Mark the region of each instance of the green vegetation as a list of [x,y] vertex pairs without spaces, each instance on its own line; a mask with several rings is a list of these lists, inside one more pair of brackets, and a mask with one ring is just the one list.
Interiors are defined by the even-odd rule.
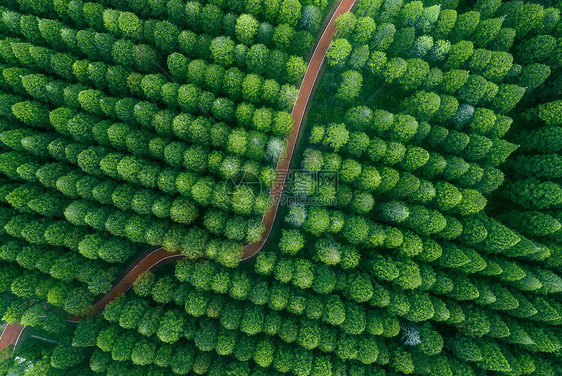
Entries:
[[[110,1],[9,0],[0,7],[0,238],[0,311],[5,321],[33,327],[30,337],[0,362],[0,375],[71,375],[350,376],[501,376],[556,376],[561,372],[562,274],[562,25],[559,1],[444,1],[358,0],[352,10],[335,19],[337,33],[327,52],[326,65],[311,107],[278,215],[280,225],[265,248],[252,260],[239,265],[243,245],[260,240],[265,227],[261,220],[272,200],[266,192],[276,181],[275,167],[285,154],[285,140],[293,124],[290,114],[316,38],[329,7],[327,3],[292,0],[196,1]],[[77,326],[65,321],[72,315],[85,315],[148,244],[183,253],[185,259],[139,276],[131,290],[109,303],[101,314],[84,317]],[[251,184],[235,184],[249,176],[261,182],[261,190]]]
[[[41,5],[14,2],[10,8],[2,7],[2,102],[6,109],[2,116],[2,171],[13,184],[3,192],[2,200],[12,208],[3,208],[4,223],[37,214],[44,216],[36,225],[46,229],[63,219],[78,227],[71,229],[79,232],[70,248],[88,259],[100,259],[108,263],[124,262],[136,253],[135,243],[147,243],[181,251],[190,258],[207,256],[234,267],[244,242],[253,242],[261,231],[260,218],[267,209],[267,192],[275,164],[284,151],[279,139],[287,135],[293,122],[288,112],[295,101],[298,85],[306,68],[303,58],[310,52],[319,21],[296,28],[302,6],[287,0],[270,14],[258,3],[252,14],[248,14],[251,5],[165,2],[148,5],[124,2],[115,8],[109,4],[47,2]],[[265,183],[261,190],[232,185],[244,174],[251,174]],[[33,243],[61,246],[37,233]],[[216,225],[216,216],[229,219],[228,225]],[[316,5],[308,5],[309,11],[320,17],[321,12]],[[31,241],[15,229],[10,236]],[[32,163],[36,157],[45,158],[45,163]],[[31,206],[23,208],[27,202],[37,202]],[[158,19],[165,13],[170,20]]]

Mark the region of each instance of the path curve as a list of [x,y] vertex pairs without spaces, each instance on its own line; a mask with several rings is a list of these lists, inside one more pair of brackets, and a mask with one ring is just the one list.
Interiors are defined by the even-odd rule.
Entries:
[[7,324],[0,337],[0,352],[6,348],[10,345],[16,346],[25,328],[24,326],[18,323]]
[[[301,130],[302,121],[323,63],[325,59],[327,50],[336,31],[334,21],[340,15],[350,10],[354,4],[356,0],[341,0],[321,36],[316,46],[299,90],[298,97],[291,114],[294,122],[291,132],[287,139],[287,147],[286,156],[276,165],[279,178],[270,191],[273,198],[273,203],[269,210],[262,218],[266,229],[259,241],[244,246],[241,261],[248,260],[257,254],[263,247],[271,234],[278,212],[285,186],[287,174],[283,173],[290,168],[298,136]],[[93,306],[89,314],[98,314],[102,312],[107,304],[120,295],[128,291],[139,276],[159,265],[177,260],[185,257],[179,252],[169,252],[161,248],[156,248],[135,261],[124,274],[116,285]],[[0,338],[0,351],[10,344],[16,344],[24,328],[19,324],[15,323],[7,326]],[[75,323],[81,320],[82,316],[76,316],[67,320]]]
[[[184,257],[180,252],[169,252],[162,248],[157,248],[144,255],[133,263],[130,268],[126,271],[115,286],[94,305],[88,315],[93,315],[101,313],[104,310],[105,306],[118,296],[128,291],[139,276],[160,265],[180,259]],[[77,322],[83,317],[79,316],[75,316],[67,320],[71,322]]]
[[301,129],[302,121],[305,113],[323,63],[325,59],[327,50],[336,31],[334,23],[335,19],[340,15],[350,10],[354,4],[356,0],[342,0],[336,9],[316,46],[299,90],[298,97],[291,114],[294,122],[291,133],[287,139],[287,147],[286,156],[277,164],[277,170],[279,178],[270,191],[273,197],[273,204],[268,212],[263,216],[262,220],[266,228],[259,241],[246,245],[243,250],[242,261],[249,259],[259,252],[267,241],[271,233],[278,211],[285,185],[287,174],[283,173],[289,170],[293,156],[296,142]]

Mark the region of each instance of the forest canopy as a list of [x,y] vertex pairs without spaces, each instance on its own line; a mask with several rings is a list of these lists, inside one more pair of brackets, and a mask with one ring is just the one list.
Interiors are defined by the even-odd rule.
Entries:
[[[3,322],[28,327],[19,344],[0,359],[0,375],[57,375],[364,376],[432,375],[441,376],[557,376],[561,370],[562,278],[562,6],[558,1],[482,0],[342,0],[351,10],[334,17],[335,30],[313,96],[299,99],[299,89],[315,47],[340,1],[310,0],[151,0],[147,1],[5,0],[0,7],[0,310]],[[178,256],[171,262],[135,276],[135,282],[101,309],[96,305],[147,251],[157,246]],[[245,247],[260,241],[267,227],[262,218],[272,207],[275,183],[287,179],[267,244],[254,258],[240,263]],[[308,101],[309,111],[300,125],[290,114],[297,99]],[[277,171],[278,162],[292,158],[291,171]],[[294,127],[300,131],[298,142],[288,147]]]

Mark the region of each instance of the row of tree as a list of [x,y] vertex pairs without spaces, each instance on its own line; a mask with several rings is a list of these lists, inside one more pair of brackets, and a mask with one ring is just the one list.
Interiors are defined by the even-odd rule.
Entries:
[[50,246],[49,248],[42,246],[25,243],[10,236],[3,235],[3,244],[0,250],[0,257],[7,262],[15,262],[24,268],[31,270],[37,270],[41,272],[63,281],[69,281],[76,280],[84,283],[88,285],[88,289],[94,294],[106,293],[111,288],[112,284],[118,273],[117,269],[101,261],[94,261],[81,258],[78,254],[71,252],[66,252],[63,248]]
[[[225,157],[212,153],[208,157],[214,166],[215,174],[233,181],[214,182],[212,176],[183,172],[178,168],[186,163],[192,164],[195,170],[201,171],[201,166],[207,166],[204,150],[199,147],[187,147],[180,143],[171,143],[163,149],[162,157],[174,167],[163,168],[157,163],[148,159],[115,152],[111,148],[95,146],[88,147],[80,142],[76,143],[62,137],[52,137],[42,132],[18,129],[7,132],[2,140],[15,151],[5,154],[3,170],[10,176],[17,176],[18,163],[23,164],[29,161],[29,154],[43,157],[47,156],[76,165],[86,174],[126,181],[136,186],[147,188],[159,188],[169,194],[179,192],[188,196],[201,205],[208,206],[213,194],[218,199],[212,203],[217,207],[245,215],[251,215],[254,205],[258,213],[267,211],[267,197],[254,190],[248,185],[234,185],[229,189],[229,185],[248,175],[262,179],[266,187],[271,186],[276,178],[275,171],[270,167],[260,167],[255,163],[249,162],[242,167],[240,159]],[[80,140],[78,133],[93,136],[94,129],[88,130],[87,123],[65,111],[59,111],[60,116],[52,116],[52,123],[57,124],[58,128],[72,133]],[[45,109],[33,102],[21,102],[13,106],[14,113],[26,123],[45,128],[41,116],[45,115]],[[233,133],[229,136],[236,141],[245,141],[245,132]],[[85,175],[74,170],[71,174],[75,182]],[[281,158],[283,145],[279,145],[279,150],[275,152],[276,158]],[[181,173],[181,185],[176,183]],[[119,132],[119,126],[112,129]],[[70,172],[67,167],[64,176]],[[56,168],[57,164],[50,166]]]
[[[124,158],[123,166],[117,171],[105,171],[112,177],[120,176],[124,179],[140,185],[153,188],[163,168],[149,160],[160,160],[175,170],[181,167],[192,172],[182,171],[191,180],[206,177],[202,174],[206,169],[224,179],[235,179],[246,173],[261,178],[268,188],[275,180],[275,172],[271,166],[261,166],[254,158],[260,157],[277,163],[284,154],[284,142],[274,137],[266,144],[266,136],[259,132],[237,129],[229,133],[225,125],[220,123],[205,130],[206,122],[194,120],[191,129],[202,138],[210,134],[213,143],[221,141],[225,143],[229,156],[222,151],[199,145],[192,145],[156,136],[150,137],[148,132],[137,131],[125,123],[97,122],[92,118],[63,107],[50,112],[37,102],[16,102],[12,108],[18,118],[29,125],[47,128],[51,125],[61,133],[73,138],[77,143],[62,137],[53,136],[39,131],[19,128],[14,124],[6,124],[2,139],[4,144],[17,151],[27,151],[35,155],[42,156],[50,155],[60,160],[66,160],[64,150],[69,146],[74,149],[74,158],[70,158],[70,162],[76,163],[89,173],[99,175],[101,171],[95,168],[108,153],[120,157],[117,164]],[[190,117],[180,116],[173,120],[172,126],[177,129],[185,125]],[[83,142],[93,141],[100,145],[87,147]],[[50,117],[48,125],[43,123],[43,115]],[[248,153],[251,159],[242,158]],[[76,156],[84,152],[80,159]],[[143,171],[142,176],[134,176]],[[63,151],[61,156],[56,150]],[[124,154],[128,152],[134,155]]]
[[[23,197],[24,191],[15,191],[8,202],[16,206],[18,211],[36,213],[46,217],[35,217],[9,209],[5,210],[5,220],[6,230],[11,236],[22,239],[34,244],[64,246],[90,259],[100,258],[110,263],[125,262],[137,249],[135,243],[147,243],[155,245],[162,245],[172,250],[181,250],[187,257],[196,258],[205,255],[218,260],[226,265],[234,266],[240,258],[243,240],[254,241],[260,238],[264,225],[258,220],[248,222],[239,217],[224,223],[224,228],[220,227],[220,218],[207,218],[207,227],[222,238],[211,237],[208,232],[197,227],[187,228],[180,224],[174,224],[162,219],[151,219],[145,215],[127,213],[127,209],[134,198],[135,190],[130,186],[115,187],[116,185],[100,183],[87,192],[90,182],[81,175],[69,175],[52,165],[55,169],[41,168],[36,174],[48,181],[53,185],[61,188],[61,192],[75,192],[73,198],[78,198],[76,185],[82,185],[82,191],[104,200],[117,200],[117,209],[106,206],[97,206],[86,200],[76,200],[66,206],[62,205],[67,199],[60,196],[58,205],[55,197],[50,195],[48,200],[53,206],[47,208],[45,202],[36,202],[30,207],[21,199],[33,197],[31,193]],[[195,206],[184,200],[182,205],[176,204],[173,210],[176,221],[194,220]],[[59,204],[58,216],[63,217],[68,221],[48,217],[56,213]],[[152,204],[157,209],[165,202]],[[62,177],[53,179],[52,173]],[[166,208],[160,208],[160,213],[165,213]],[[220,215],[218,211],[213,211],[214,215]],[[168,209],[171,217],[172,206]],[[90,226],[91,230],[86,229],[85,225]]]
[[[84,54],[92,61],[77,59],[68,53],[58,54],[56,59],[59,64],[72,65],[74,70],[62,72],[62,77],[67,78],[70,73],[82,80],[88,79],[87,74],[90,73],[97,84],[103,83],[104,67],[113,67],[112,75],[125,73],[129,76],[128,86],[134,85],[134,80],[139,80],[139,74],[132,69],[137,69],[144,73],[150,73],[167,63],[173,79],[185,81],[185,76],[177,76],[177,70],[187,58],[200,63],[206,63],[204,59],[220,65],[213,65],[214,78],[211,74],[206,83],[207,88],[215,92],[223,86],[219,74],[235,62],[241,68],[258,75],[266,73],[270,80],[276,80],[282,84],[288,81],[298,85],[307,65],[300,56],[290,55],[279,50],[270,50],[263,44],[255,44],[249,48],[241,44],[235,45],[229,37],[213,37],[209,35],[197,35],[190,31],[177,32],[176,38],[182,54],[175,52],[175,47],[166,52],[161,59],[159,53],[150,46],[143,44],[135,44],[127,39],[116,39],[109,34],[96,33],[90,29],[77,31],[73,29],[65,28],[64,24],[49,24],[46,19],[37,19],[35,27],[45,34],[40,38],[30,38],[29,43],[43,44],[45,38],[52,48],[63,52],[68,49],[71,53]],[[18,48],[22,51],[16,51],[15,58],[20,59],[27,55],[27,59],[21,63],[27,65],[30,59],[29,52],[25,53],[25,49],[31,47],[35,52],[40,53],[44,67],[48,71],[52,69],[45,61],[50,50],[25,43],[19,43]],[[300,45],[300,49],[307,51],[311,48],[312,36],[303,30],[308,36],[304,44],[287,41],[292,47]],[[19,28],[11,30],[15,36],[27,36],[26,31]],[[48,37],[61,32],[66,38],[55,40]],[[165,38],[169,38],[173,31],[163,30],[160,34]],[[22,15],[9,11],[7,17],[20,17]],[[205,82],[203,76],[197,75],[197,82]],[[268,64],[272,69],[275,64],[275,72],[265,68]],[[49,30],[47,27],[56,27],[60,30]],[[88,73],[88,64],[94,65]],[[196,52],[196,48],[204,49],[200,52]],[[164,21],[168,26],[174,26],[168,22]],[[126,88],[116,89],[121,92]],[[113,72],[116,68],[121,72]],[[39,26],[47,23],[43,28]]]
[[[270,44],[274,42],[276,47],[286,51],[291,47],[291,40],[296,32],[295,28],[300,17],[301,6],[299,2],[286,1],[278,8],[279,14],[277,19],[272,24],[268,22],[259,22],[255,14],[225,12],[213,3],[204,5],[196,1],[186,2],[184,9],[176,9],[183,14],[178,19],[177,14],[168,21],[160,21],[154,18],[140,17],[131,12],[119,10],[105,6],[99,3],[88,4],[74,11],[70,16],[82,27],[90,27],[97,31],[110,33],[119,38],[125,38],[137,41],[147,40],[154,44],[160,51],[170,53],[177,48],[175,39],[182,33],[182,28],[186,27],[198,33],[205,33],[213,36],[224,35],[231,37],[235,37],[242,43],[249,45],[256,41],[258,29],[261,33],[260,42]],[[311,21],[307,26],[312,27],[319,22],[317,18]],[[296,49],[297,53],[305,54],[309,51]],[[310,13],[314,16],[320,17],[317,10]],[[58,8],[59,14],[68,10]],[[285,39],[289,39],[288,44],[284,43]],[[264,38],[267,33],[270,38]]]
[[61,307],[67,314],[75,315],[87,313],[92,303],[94,295],[88,289],[85,284],[77,281],[62,281],[36,270],[25,269],[14,263],[2,261],[2,279],[1,292],[5,298],[2,308],[2,319],[9,323],[20,322],[24,324],[37,325],[45,330],[53,333],[63,329],[65,316],[64,312],[59,313],[55,307]]
[[[80,108],[93,115],[117,119],[144,127],[153,128],[159,135],[174,136],[181,140],[189,140],[194,143],[208,143],[208,130],[202,130],[202,125],[208,124],[209,120],[200,116],[194,117],[188,113],[197,115],[200,109],[204,114],[214,113],[218,120],[236,121],[241,126],[255,129],[254,133],[261,136],[261,132],[282,136],[287,134],[292,124],[292,117],[286,112],[273,110],[267,107],[256,108],[252,104],[244,102],[237,105],[228,98],[215,98],[213,94],[202,91],[192,84],[179,86],[175,83],[172,92],[176,107],[179,103],[187,113],[177,112],[171,109],[162,111],[153,103],[127,98],[120,99],[106,96],[100,91],[89,89],[85,86],[68,84],[63,81],[52,80],[42,75],[35,74],[24,68],[4,68],[3,73],[10,88],[21,95],[27,94],[38,100],[58,106],[67,106],[73,108]],[[239,72],[233,72],[237,87],[250,90],[253,94],[261,95],[263,81],[256,75],[249,75],[247,80],[241,81],[243,74]],[[270,94],[280,93],[289,99],[291,107],[296,95],[295,88],[284,89],[274,85],[264,85],[263,90]],[[157,75],[148,75],[141,81],[144,88],[156,88],[156,93],[164,92],[167,85],[160,82]],[[194,130],[189,129],[194,119],[199,119]],[[216,140],[211,140],[216,147],[221,145]],[[224,122],[218,124],[224,127]],[[199,136],[191,133],[198,132]],[[205,93],[212,95],[209,98]]]
[[[443,341],[431,351],[470,363],[461,374],[478,374],[476,370],[523,373],[550,369],[541,356],[532,361],[529,354],[557,352],[559,340],[556,330],[561,310],[555,295],[562,286],[556,267],[558,260],[547,260],[559,247],[552,241],[559,231],[559,218],[555,213],[519,210],[497,214],[501,206],[487,214],[482,214],[492,191],[501,192],[504,175],[502,165],[517,148],[512,138],[503,139],[512,124],[511,116],[517,104],[524,104],[532,90],[542,86],[556,64],[538,49],[537,41],[545,41],[545,51],[553,52],[548,36],[535,35],[522,43],[506,40],[507,35],[524,26],[508,19],[506,8],[495,19],[492,11],[480,21],[480,14],[473,10],[463,14],[415,1],[392,9],[386,1],[378,12],[379,2],[360,2],[355,14],[346,14],[337,20],[338,36],[328,52],[329,68],[309,118],[313,125],[308,142],[312,145],[301,158],[303,168],[314,176],[327,169],[338,173],[336,200],[327,206],[315,205],[312,198],[326,196],[318,182],[311,182],[314,189],[293,191],[296,196],[308,196],[310,207],[296,205],[289,210],[278,248],[288,256],[259,255],[255,270],[289,286],[317,291],[324,279],[318,268],[330,268],[337,277],[326,291],[339,296],[346,305],[355,302],[340,280],[354,280],[348,265],[372,277],[375,298],[367,300],[399,319],[402,338],[389,367],[403,374],[455,374],[450,364],[436,373],[418,357],[425,337],[423,321],[431,325]],[[530,180],[523,185],[534,193],[532,200],[556,208],[555,186]],[[542,157],[530,152],[509,166],[517,175],[531,177],[523,170],[532,164],[523,158],[543,159],[542,166],[554,172],[558,164],[555,156]],[[379,176],[377,184],[369,195],[362,195],[357,183],[366,167],[375,168]],[[523,202],[523,196],[514,182],[509,195]],[[532,14],[543,13],[540,4],[523,5]],[[545,117],[556,118],[552,105]],[[524,57],[532,48],[537,57]],[[485,9],[485,2],[478,2],[477,8]],[[390,173],[398,189],[392,188]],[[525,143],[525,135],[515,142]],[[489,7],[501,5],[494,1]]]

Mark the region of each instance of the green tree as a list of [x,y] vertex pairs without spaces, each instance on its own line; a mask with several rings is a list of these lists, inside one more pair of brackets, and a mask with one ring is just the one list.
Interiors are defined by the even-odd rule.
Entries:
[[499,82],[506,76],[513,64],[513,56],[507,52],[499,51],[493,51],[490,60],[485,69],[483,73],[484,78],[495,82]]
[[472,41],[462,40],[459,42],[451,45],[448,55],[448,57],[445,63],[445,68],[452,69],[456,69],[461,68],[464,63],[473,55],[474,51],[474,47]]
[[341,246],[338,243],[324,239],[320,239],[315,243],[316,255],[320,261],[328,265],[334,265],[340,262],[341,258],[340,250]]
[[505,19],[501,18],[490,18],[484,20],[480,22],[476,28],[472,37],[476,45],[480,47],[486,47],[499,33],[503,23]]
[[516,32],[513,28],[502,27],[494,40],[488,44],[488,48],[498,51],[509,51],[513,45],[515,40]]
[[79,364],[83,361],[85,355],[82,349],[77,348],[65,345],[59,344],[54,349],[52,353],[50,358],[51,366],[58,369],[66,369],[77,366]]
[[344,102],[351,102],[355,100],[359,95],[361,93],[363,80],[361,73],[353,70],[348,70],[342,74],[342,81],[337,91],[335,97]]
[[422,91],[418,91],[412,96],[406,99],[403,104],[405,109],[419,120],[422,121],[431,119],[434,113],[436,113],[439,109],[441,101],[439,95],[429,92]]
[[391,360],[391,364],[394,369],[398,372],[406,374],[410,374],[414,372],[414,364],[410,353],[406,351],[402,348],[398,348],[393,355]]
[[468,71],[464,70],[450,70],[443,75],[443,79],[442,83],[441,88],[445,93],[450,94],[454,94],[458,90],[465,84],[468,79],[469,75]]
[[135,335],[131,333],[126,332],[121,335],[116,339],[114,344],[111,350],[112,355],[112,359],[117,361],[121,361],[130,360],[131,356],[135,343],[137,339]]
[[301,233],[297,230],[283,230],[281,239],[279,245],[282,252],[289,254],[296,254],[304,245],[304,238]]
[[473,362],[480,361],[483,359],[482,353],[479,346],[469,337],[460,337],[452,342],[452,349],[455,355],[459,357],[460,359]]
[[249,335],[254,335],[260,333],[262,329],[264,321],[264,314],[263,310],[261,306],[254,306],[245,308],[240,325],[240,330],[245,333]]
[[328,127],[323,139],[323,143],[327,144],[336,151],[337,151],[342,147],[347,144],[349,137],[349,132],[343,123],[338,124],[330,124]]
[[540,119],[545,122],[546,125],[556,125],[561,123],[562,117],[562,101],[554,101],[552,102],[543,103],[538,106],[539,116]]
[[299,260],[295,262],[295,269],[293,275],[292,283],[299,288],[304,289],[311,287],[314,279],[313,264],[307,260]]
[[234,43],[229,37],[221,36],[212,40],[210,48],[211,55],[215,63],[220,65],[224,67],[230,66],[234,61]]
[[343,67],[352,51],[352,47],[350,43],[344,38],[338,38],[331,43],[327,53],[328,63],[330,66]]
[[357,302],[361,303],[370,300],[373,294],[372,282],[368,276],[362,273],[358,273],[352,276],[354,277],[348,279],[348,288],[347,292],[350,298]]
[[354,30],[356,26],[357,19],[354,13],[348,11],[338,16],[334,22],[334,25],[339,34],[340,37],[345,38],[349,38]]
[[415,89],[421,85],[425,80],[429,72],[429,64],[426,62],[418,58],[413,59],[409,59],[407,62],[407,66],[403,76],[398,79],[398,81],[406,90],[410,90]]
[[[393,58],[388,61],[382,73],[382,74],[387,82],[391,82],[402,77],[406,73],[407,67],[407,63],[404,59],[400,58]],[[372,65],[370,69],[373,69]]]
[[237,38],[239,41],[247,45],[252,45],[258,29],[259,24],[257,20],[251,15],[247,14],[243,14],[238,17],[236,23],[235,30]]
[[492,102],[492,106],[494,110],[498,113],[503,114],[508,112],[516,106],[523,96],[526,89],[517,85],[501,84],[497,94]]
[[392,45],[396,31],[395,25],[391,23],[383,23],[377,26],[376,31],[372,37],[371,46],[381,51],[385,51]]
[[415,41],[415,31],[414,27],[404,27],[399,29],[394,35],[393,43],[390,49],[394,54],[394,55],[401,56],[407,55],[407,53],[411,48]]
[[312,288],[316,293],[321,294],[328,294],[332,292],[335,287],[336,283],[336,276],[333,270],[327,265],[322,264],[316,266],[314,273],[314,279],[313,283]]
[[[289,111],[291,111],[297,99],[298,94],[299,90],[292,85],[286,84],[280,87],[278,102],[278,107],[281,111],[277,112],[276,118],[283,116],[291,118]],[[278,121],[276,125],[275,129],[279,135],[286,135],[290,129],[289,127],[285,128],[278,127],[280,125]],[[282,124],[284,126],[286,125]]]
[[11,110],[13,114],[17,119],[30,126],[42,128],[47,127],[49,123],[49,119],[46,107],[38,102],[30,101],[26,101],[24,102],[20,102],[13,104]]
[[501,372],[512,368],[497,345],[491,342],[482,342],[480,348],[482,352],[483,356],[483,360],[479,363],[482,368],[488,370],[493,371],[497,371]]
[[222,24],[223,14],[219,7],[214,4],[207,4],[202,8],[201,15],[201,24],[203,31],[207,34],[213,35],[217,35],[221,29]]
[[455,25],[451,32],[450,38],[454,41],[458,41],[469,38],[477,28],[480,22],[480,13],[476,11],[470,11],[458,15]]
[[162,21],[157,23],[154,32],[154,39],[156,46],[167,54],[171,54],[175,49],[180,31],[177,26],[167,21]]
[[293,28],[286,24],[282,24],[277,26],[276,25],[272,38],[276,48],[280,50],[287,50],[291,45],[295,36],[295,32]]
[[287,24],[294,28],[297,26],[297,23],[301,17],[301,11],[302,7],[301,3],[296,0],[284,0],[280,3],[277,19],[278,24]]
[[[451,43],[447,40],[439,39],[432,44],[431,48],[426,56],[427,59],[431,61],[443,61],[447,56],[451,48]],[[428,44],[426,41],[425,45],[427,46]],[[420,50],[423,51],[424,49]]]
[[253,44],[248,51],[246,58],[246,64],[250,72],[254,72],[260,74],[264,73],[268,64],[267,63],[268,57],[270,53],[267,47],[262,44]]
[[255,350],[254,351],[253,358],[256,363],[257,364],[262,367],[268,367],[273,361],[273,356],[275,349],[275,347],[272,341],[268,339],[264,339],[256,342]]
[[[297,85],[301,82],[305,74],[307,69],[307,65],[303,58],[299,56],[291,56],[288,60],[286,66],[287,74],[287,78],[290,83]],[[264,100],[266,92],[264,86]]]
[[195,335],[194,341],[197,348],[203,351],[208,351],[212,350],[216,347],[217,339],[217,329],[216,324],[212,321],[203,321],[201,326]]
[[368,237],[369,231],[369,227],[367,221],[363,217],[355,216],[351,216],[346,219],[342,232],[346,239],[352,244],[358,244],[364,241]]
[[173,343],[178,341],[183,331],[183,327],[185,324],[185,316],[176,310],[167,310],[160,321],[158,329],[156,333],[159,339],[164,342],[169,343]]
[[142,340],[136,343],[131,354],[131,358],[134,364],[141,365],[148,365],[153,363],[154,358],[156,350],[156,344],[146,340]]
[[339,298],[335,296],[330,296],[325,302],[325,309],[322,318],[322,320],[330,324],[335,325],[339,325],[343,323],[345,319],[345,306]]
[[527,88],[528,92],[529,91],[533,90],[542,85],[545,81],[550,75],[551,71],[549,66],[542,64],[531,64],[523,67],[522,73],[519,77],[518,84],[523,87]]
[[375,21],[370,17],[358,17],[356,22],[354,31],[352,37],[352,41],[354,45],[361,45],[370,42],[373,35],[375,33],[376,27]]
[[318,6],[310,4],[305,6],[304,6],[298,25],[298,27],[311,33],[317,33],[320,27],[322,20],[322,15],[321,11]]

